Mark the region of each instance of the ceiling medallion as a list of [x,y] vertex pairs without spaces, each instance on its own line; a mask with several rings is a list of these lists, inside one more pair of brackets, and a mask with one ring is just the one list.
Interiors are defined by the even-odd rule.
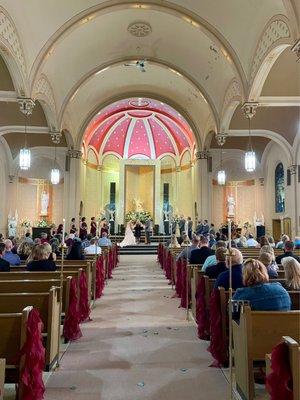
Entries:
[[152,31],[151,25],[143,21],[137,21],[130,24],[127,29],[129,33],[136,37],[144,37],[149,35]]
[[149,106],[150,104],[150,102],[144,99],[139,98],[135,100],[132,100],[128,103],[132,106],[136,108],[144,108]]

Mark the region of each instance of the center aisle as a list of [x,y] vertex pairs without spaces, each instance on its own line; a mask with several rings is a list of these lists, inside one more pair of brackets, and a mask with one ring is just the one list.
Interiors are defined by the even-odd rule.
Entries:
[[47,383],[45,400],[136,400],[140,399],[163,400],[205,400],[223,398],[227,389],[227,383],[221,371],[207,366],[212,362],[206,349],[207,343],[197,340],[195,324],[185,321],[185,311],[178,308],[178,299],[172,299],[173,293],[156,262],[156,256],[147,256],[121,256],[120,265],[114,272],[114,279],[110,280],[102,298],[98,300],[92,312],[92,321],[82,325],[83,338],[71,344],[62,360],[60,369],[52,374]]

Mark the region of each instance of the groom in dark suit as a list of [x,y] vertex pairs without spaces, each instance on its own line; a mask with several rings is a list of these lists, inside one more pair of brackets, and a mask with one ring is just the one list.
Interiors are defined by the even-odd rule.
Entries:
[[144,228],[145,230],[145,242],[146,244],[150,244],[151,242],[151,237],[152,225],[152,221],[149,217],[145,222]]

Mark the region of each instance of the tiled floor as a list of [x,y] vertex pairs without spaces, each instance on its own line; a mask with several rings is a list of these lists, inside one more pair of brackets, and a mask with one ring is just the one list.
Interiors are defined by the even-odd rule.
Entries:
[[210,367],[211,360],[205,343],[198,340],[193,322],[186,322],[184,310],[178,308],[179,300],[173,298],[171,289],[164,277],[153,256],[122,256],[120,266],[114,271],[114,278],[105,289],[105,295],[97,303],[92,313],[92,321],[83,325],[83,338],[70,345],[62,360],[60,369],[53,373],[47,381],[46,400],[79,400],[83,399],[96,400],[136,400],[140,399],[163,400],[211,400],[228,398],[228,385],[221,371]]

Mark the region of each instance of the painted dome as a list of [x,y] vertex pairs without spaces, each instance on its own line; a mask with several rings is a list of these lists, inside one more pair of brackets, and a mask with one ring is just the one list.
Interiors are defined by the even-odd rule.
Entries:
[[121,158],[127,159],[131,158],[152,159],[156,159],[168,154],[179,157],[188,149],[192,150],[195,144],[194,135],[187,121],[175,110],[166,104],[158,101],[146,98],[132,98],[115,102],[102,110],[92,119],[87,128],[84,135],[84,146],[86,150],[93,149],[99,157],[108,154],[114,154]]

